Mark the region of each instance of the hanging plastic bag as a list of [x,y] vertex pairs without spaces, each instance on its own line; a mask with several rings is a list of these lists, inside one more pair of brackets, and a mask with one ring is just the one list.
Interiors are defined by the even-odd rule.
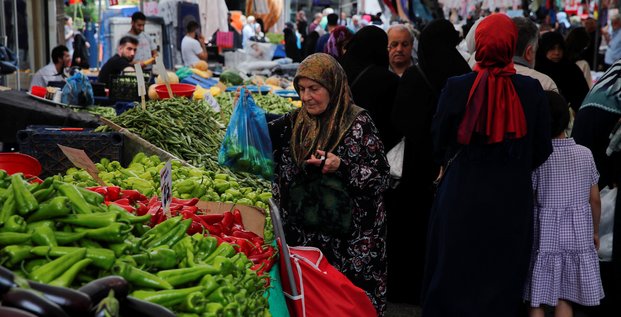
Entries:
[[221,165],[228,166],[231,170],[239,172],[247,172],[267,179],[271,179],[273,172],[273,159],[271,142],[264,110],[258,107],[251,96],[244,87],[240,92],[240,96],[237,102],[229,123],[219,154],[218,160]]
[[67,79],[66,83],[62,90],[61,102],[65,104],[72,105],[86,106],[94,104],[94,96],[92,86],[90,82],[86,76],[80,72],[76,72],[74,75]]

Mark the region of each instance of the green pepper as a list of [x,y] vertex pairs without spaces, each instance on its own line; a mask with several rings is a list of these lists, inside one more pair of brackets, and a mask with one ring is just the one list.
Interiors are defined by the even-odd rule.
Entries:
[[32,231],[32,242],[37,245],[42,246],[58,246],[58,245],[54,231],[50,225],[43,224],[35,227],[37,228]]
[[220,194],[224,193],[225,191],[231,187],[230,183],[227,181],[219,179],[215,179],[214,182],[214,190]]
[[54,194],[55,190],[54,188],[50,187],[48,188],[42,188],[33,193],[34,196],[36,200],[40,203],[41,203],[47,200]]
[[27,189],[26,184],[23,179],[21,174],[17,173],[11,176],[11,184],[13,188],[15,201],[16,201],[17,210],[20,214],[24,215],[37,209],[38,207],[38,203],[36,199],[31,192]]
[[153,248],[164,245],[171,247],[179,241],[185,236],[188,229],[192,222],[192,219],[183,220],[177,225],[174,228],[158,237],[156,237],[152,240],[147,243],[146,248]]
[[232,188],[228,188],[230,189],[225,190],[225,193],[230,195],[234,198],[232,199],[237,199],[241,198],[242,195],[240,191],[236,189]]
[[130,249],[131,245],[131,244],[127,242],[127,240],[122,241],[124,242],[116,243],[112,243],[108,244],[108,248],[114,252],[115,256],[119,257],[124,254],[126,253],[126,251]]
[[205,317],[215,317],[222,316],[223,311],[224,307],[221,303],[209,302],[205,305],[205,309],[204,312],[202,316]]
[[262,202],[266,204],[269,204],[269,199],[272,198],[272,193],[268,192],[263,192],[258,195],[258,197],[261,201]]
[[69,287],[73,282],[80,271],[93,262],[94,261],[90,259],[86,258],[77,262],[67,270],[60,276],[49,283],[51,285],[61,287]]
[[24,266],[25,272],[32,272],[36,270],[49,262],[48,261],[47,259],[35,259],[28,261]]
[[5,265],[13,266],[30,257],[31,257],[31,246],[23,245],[11,245],[4,247],[0,253],[1,262]]
[[131,296],[170,308],[183,302],[184,299],[189,295],[196,292],[200,292],[203,288],[200,286],[186,288],[170,290],[155,291],[139,290],[133,292]]
[[64,218],[58,219],[60,222],[77,226],[91,228],[100,228],[108,226],[116,222],[117,217],[119,213],[113,212],[108,212],[104,213],[82,214],[70,215]]
[[228,181],[229,179],[229,175],[227,174],[221,173],[217,173],[219,174],[215,174],[213,178],[215,179]]
[[0,227],[0,232],[16,232],[25,233],[27,230],[27,224],[23,218],[21,216],[17,215],[13,215],[8,218],[9,219],[5,222],[3,227]]
[[210,263],[212,261],[218,256],[223,256],[229,258],[236,254],[237,253],[232,245],[224,242],[218,246],[214,252],[209,255],[205,261],[206,263]]
[[132,230],[132,226],[128,225],[129,224],[115,222],[107,226],[99,228],[94,229],[74,228],[77,232],[84,232],[86,237],[95,240],[99,241],[112,242],[123,242],[125,239],[128,233]]
[[197,233],[192,236],[192,240],[194,241],[195,249],[195,257],[201,260],[205,260],[217,247],[217,243],[218,243],[216,238],[212,236],[207,237],[199,233]]
[[31,239],[32,235],[29,233],[5,232],[0,232],[0,245],[10,245],[23,244],[27,243]]
[[184,194],[190,193],[193,191],[197,184],[194,180],[190,179],[187,179],[182,181],[175,184],[175,189],[179,192],[177,193]]
[[84,258],[86,254],[86,249],[80,247],[80,249],[62,256],[40,267],[29,274],[29,278],[36,281],[44,283],[48,283],[58,277],[76,263]]
[[54,184],[61,193],[68,198],[71,205],[73,209],[76,213],[83,214],[87,214],[92,213],[91,207],[87,202],[81,193],[75,185],[59,182],[55,182]]
[[149,267],[161,269],[169,269],[175,267],[178,263],[175,251],[165,246],[147,250],[147,253],[144,253],[133,255],[132,256],[138,265],[145,265]]
[[218,288],[220,287],[219,282],[223,279],[221,275],[217,275],[217,278],[213,275],[208,274],[203,276],[203,277],[199,283],[199,285],[203,287],[203,292],[206,296],[210,294]]
[[225,285],[226,286],[221,286],[212,292],[207,296],[207,300],[210,302],[227,303],[229,295],[233,293],[235,291],[232,287]]
[[205,296],[199,291],[193,292],[187,295],[181,303],[180,308],[181,310],[195,313],[199,313],[203,311],[205,306],[206,302]]
[[127,222],[131,224],[142,223],[144,223],[150,220],[151,216],[151,214],[147,214],[140,216],[135,216],[116,204],[111,204],[107,207],[110,212],[114,212],[118,213],[118,218],[123,221]]
[[116,261],[111,270],[115,274],[119,275],[126,279],[129,282],[138,286],[156,289],[164,289],[169,290],[173,288],[169,283],[155,275],[141,270],[131,266],[126,263],[120,261]]
[[175,269],[159,271],[156,275],[169,283],[174,287],[188,283],[200,279],[207,274],[218,274],[221,272],[221,268],[206,264],[205,264],[187,268]]
[[247,198],[241,198],[236,201],[237,204],[247,205],[250,206],[254,205],[253,201]]
[[104,202],[104,197],[100,194],[96,192],[80,187],[77,187],[78,190],[89,204],[97,206],[100,205]]
[[4,224],[8,219],[11,216],[16,213],[16,203],[15,199],[14,192],[12,189],[12,185],[7,188],[6,198],[0,211],[0,225]]
[[178,313],[177,312],[176,317],[202,317],[199,314],[195,313]]
[[178,216],[176,217],[170,218],[160,223],[146,232],[142,237],[140,241],[140,245],[145,245],[149,243],[155,239],[163,235],[172,230],[175,226],[181,222],[183,216]]
[[65,245],[70,244],[74,242],[79,241],[85,237],[86,233],[84,232],[72,232],[56,231],[55,233],[55,237],[59,245]]
[[28,217],[27,221],[30,222],[59,217],[61,217],[69,214],[71,210],[68,205],[69,201],[68,197],[59,196],[45,202],[41,203],[37,211],[36,211]]
[[79,241],[79,246],[82,247],[87,248],[87,250],[90,248],[102,248],[102,245],[96,241],[89,239],[83,239]]
[[183,266],[181,267],[192,267],[196,265],[194,259],[194,247],[192,243],[192,239],[190,236],[186,236],[173,246],[173,249],[177,257],[182,259],[181,263]]
[[[115,261],[115,255],[113,251],[108,249],[102,248],[86,248],[85,258],[93,260],[93,265],[100,268],[105,270],[109,270],[113,265]],[[34,247],[29,251],[34,255],[41,256],[58,257],[66,255],[85,248],[71,247],[55,247],[40,246]]]

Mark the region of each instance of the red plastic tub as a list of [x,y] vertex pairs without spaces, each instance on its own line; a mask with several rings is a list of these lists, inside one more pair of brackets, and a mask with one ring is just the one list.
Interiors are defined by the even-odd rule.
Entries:
[[33,157],[25,154],[19,153],[7,152],[9,153],[0,153],[0,169],[5,170],[8,174],[12,174],[21,172],[26,176],[37,176],[42,172],[42,167],[39,161]]
[[38,86],[33,86],[31,90],[31,94],[41,98],[45,98],[47,91],[48,90],[44,87]]
[[[195,90],[196,86],[188,84],[181,83],[177,84],[170,84],[173,96],[178,97],[191,97]],[[165,84],[160,84],[155,87],[156,94],[162,99],[166,98],[170,98]]]

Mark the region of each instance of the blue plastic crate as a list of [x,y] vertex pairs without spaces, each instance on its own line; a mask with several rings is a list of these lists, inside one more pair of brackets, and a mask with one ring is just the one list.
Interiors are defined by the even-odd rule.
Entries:
[[63,128],[56,126],[29,126],[24,130],[17,131],[17,139],[21,153],[27,154],[38,159],[42,166],[42,171],[41,176],[46,177],[60,173],[64,173],[67,169],[74,166],[59,148],[57,144],[79,149],[83,149],[90,158],[96,163],[103,158],[107,158],[113,160],[121,161],[123,148],[123,135],[117,132],[92,132],[92,129],[85,129],[82,131],[59,131],[50,129]]

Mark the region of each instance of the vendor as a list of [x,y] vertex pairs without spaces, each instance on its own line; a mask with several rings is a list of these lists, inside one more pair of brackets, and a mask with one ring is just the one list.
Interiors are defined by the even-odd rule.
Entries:
[[59,45],[52,50],[51,55],[51,62],[36,72],[31,81],[30,89],[35,86],[47,87],[49,81],[64,81],[63,71],[65,68],[70,66],[71,60],[71,56],[67,47],[63,45]]
[[109,87],[111,76],[120,75],[127,68],[132,71],[134,71],[132,62],[134,58],[138,44],[138,40],[134,37],[130,36],[125,36],[120,39],[118,50],[117,48],[117,53],[112,57],[102,66],[97,80],[101,83],[105,83]]
[[134,64],[140,64],[141,68],[150,67],[154,60],[157,55],[157,48],[153,40],[144,32],[146,21],[146,16],[141,12],[135,12],[132,16],[131,27],[130,31],[126,35],[135,37],[138,41],[138,47],[137,47],[134,59]]
[[185,66],[192,66],[197,62],[201,60],[207,61],[208,54],[206,50],[205,45],[204,37],[197,32],[199,28],[199,24],[195,21],[190,21],[187,25],[186,30],[186,34],[183,39],[181,43],[181,50],[183,61]]

